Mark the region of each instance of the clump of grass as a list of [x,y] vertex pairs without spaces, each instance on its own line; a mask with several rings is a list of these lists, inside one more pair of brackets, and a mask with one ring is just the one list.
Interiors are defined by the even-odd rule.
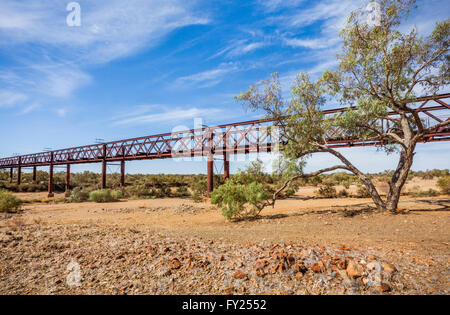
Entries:
[[289,189],[286,189],[284,193],[286,197],[290,197],[294,195],[295,194],[295,190],[291,188],[287,188]]
[[334,198],[337,196],[337,192],[336,189],[332,183],[326,183],[323,185],[321,185],[318,191],[319,196],[327,198]]
[[117,202],[122,197],[122,193],[119,191],[114,191],[107,189],[103,189],[105,190],[100,190],[92,191],[89,195],[89,200],[92,201],[99,203],[112,202]]
[[7,191],[1,189],[0,194],[0,212],[13,212],[19,210],[22,204],[22,201],[11,193]]
[[89,200],[89,191],[81,189],[82,188],[77,187],[71,192],[71,196],[68,199],[69,202],[84,202]]
[[449,195],[450,193],[450,175],[440,177],[437,183],[438,186],[443,194],[445,194]]
[[439,196],[439,192],[431,188],[425,191],[420,190],[420,186],[414,186],[410,191],[409,189],[408,195],[415,197],[430,197]]

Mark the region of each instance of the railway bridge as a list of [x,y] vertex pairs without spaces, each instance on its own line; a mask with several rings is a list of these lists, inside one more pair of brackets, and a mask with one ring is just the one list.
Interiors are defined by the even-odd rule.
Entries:
[[[53,174],[55,166],[66,165],[66,191],[70,186],[70,168],[72,164],[95,163],[102,163],[101,187],[106,188],[107,163],[120,162],[121,170],[120,185],[125,186],[125,161],[160,159],[207,156],[207,189],[209,194],[213,188],[214,156],[223,156],[225,178],[230,177],[230,154],[245,154],[265,152],[272,152],[277,148],[285,145],[287,141],[274,132],[274,120],[254,120],[244,122],[234,123],[211,127],[204,127],[184,131],[160,134],[136,138],[37,153],[10,157],[0,159],[0,169],[9,169],[11,183],[13,179],[14,169],[17,169],[17,183],[21,184],[22,168],[33,168],[33,180],[36,181],[37,167],[49,167],[48,194],[53,197]],[[424,121],[428,128],[450,119],[450,106],[448,102],[450,93],[418,98],[413,101],[415,110]],[[380,139],[363,140],[344,137],[337,128],[328,135],[327,145],[334,148],[361,146],[374,146],[382,144],[386,140]],[[450,126],[444,126],[421,138],[421,142],[450,141]],[[324,115],[334,115],[344,112],[347,108],[323,110]],[[388,130],[390,121],[382,118],[381,124],[382,128]],[[396,112],[390,112],[387,116],[400,115]]]

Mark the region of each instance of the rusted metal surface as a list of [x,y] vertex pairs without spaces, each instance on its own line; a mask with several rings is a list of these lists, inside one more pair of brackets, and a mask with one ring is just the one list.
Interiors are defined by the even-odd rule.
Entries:
[[125,160],[122,160],[121,163],[121,168],[120,183],[120,187],[124,187],[125,185]]
[[66,174],[65,191],[68,192],[70,191],[70,185],[71,169],[71,165],[69,164],[67,164]]
[[[0,169],[13,167],[18,168],[22,167],[88,163],[102,162],[105,175],[107,162],[153,159],[161,159],[177,157],[186,157],[230,154],[244,154],[262,152],[271,152],[274,145],[285,144],[286,139],[274,137],[267,131],[274,123],[270,120],[255,120],[243,122],[202,128],[173,133],[167,133],[137,138],[52,151],[0,159]],[[422,117],[428,126],[434,126],[445,120],[449,120],[450,108],[448,101],[450,93],[434,96],[422,97],[415,100],[417,113]],[[337,128],[329,136],[326,144],[333,148],[360,146],[371,146],[383,144],[382,140],[363,140],[344,137]],[[420,141],[424,142],[450,141],[450,128],[442,127],[431,133],[425,135]],[[323,111],[325,115],[331,115],[345,111],[347,107]],[[388,116],[399,115],[395,112],[390,112]],[[106,178],[102,178],[102,184],[106,185]],[[382,122],[388,127],[388,119]]]

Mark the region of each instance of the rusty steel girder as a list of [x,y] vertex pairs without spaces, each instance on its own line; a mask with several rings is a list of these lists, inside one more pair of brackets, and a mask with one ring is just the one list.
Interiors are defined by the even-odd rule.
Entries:
[[[207,127],[172,133],[168,133],[91,145],[5,158],[0,159],[0,169],[15,167],[43,166],[54,165],[89,163],[119,161],[189,157],[231,154],[242,154],[268,152],[272,152],[276,146],[283,146],[288,141],[271,132],[274,120],[254,120],[244,122],[222,125],[214,127]],[[411,102],[417,104],[415,110],[423,120],[428,128],[450,119],[450,107],[447,101],[450,97],[450,93],[419,98]],[[367,140],[344,137],[339,129],[335,128],[328,136],[326,144],[332,148],[362,146],[374,146],[386,143],[384,139],[373,139]],[[420,142],[450,141],[450,128],[447,126],[439,128],[432,133],[426,134]],[[334,115],[343,112],[349,108],[340,108],[322,111],[326,115]],[[385,119],[381,122],[385,129],[389,128],[389,120]],[[400,115],[396,112],[390,112],[388,116]]]

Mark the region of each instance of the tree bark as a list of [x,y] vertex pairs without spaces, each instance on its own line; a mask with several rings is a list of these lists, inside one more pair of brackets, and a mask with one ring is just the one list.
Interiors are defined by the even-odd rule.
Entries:
[[413,133],[407,119],[406,115],[401,115],[401,124],[403,132],[404,138],[404,144],[405,144],[402,148],[398,164],[389,184],[390,187],[386,202],[386,210],[395,213],[397,212],[398,205],[401,193],[401,191],[405,184],[410,170],[413,162],[414,152],[418,138],[417,135],[413,135]]

